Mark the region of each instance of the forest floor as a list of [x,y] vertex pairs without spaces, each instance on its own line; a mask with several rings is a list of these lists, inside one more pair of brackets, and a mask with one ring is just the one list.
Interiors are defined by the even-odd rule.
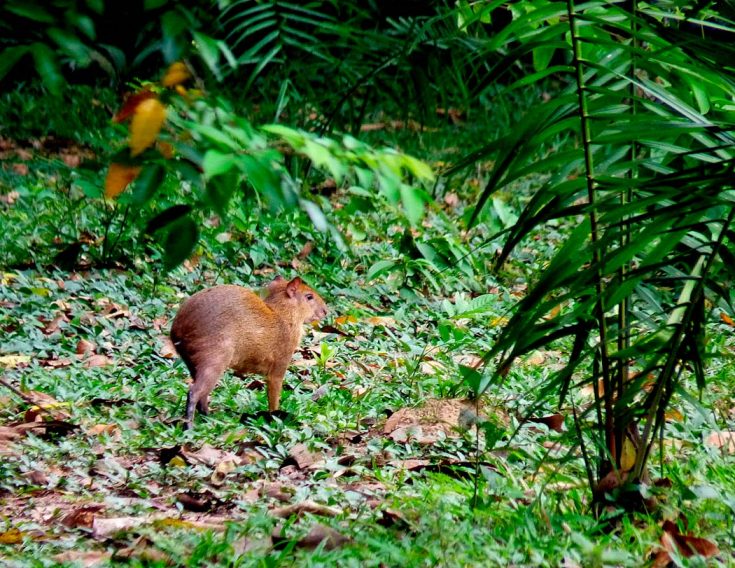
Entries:
[[[464,240],[458,221],[483,173],[450,182],[419,232],[406,229],[394,211],[380,209],[355,214],[348,191],[328,194],[337,227],[349,237],[350,251],[340,251],[299,212],[267,217],[255,211],[234,212],[228,223],[210,214],[202,216],[202,240],[193,258],[169,273],[162,273],[154,245],[140,237],[133,215],[85,195],[78,170],[98,158],[109,132],[39,137],[21,129],[3,134],[0,180],[0,433],[0,565],[267,566],[639,566],[650,561],[662,567],[672,557],[682,565],[699,565],[690,548],[723,565],[735,565],[735,341],[732,321],[713,322],[707,388],[700,396],[693,384],[681,390],[669,410],[665,437],[650,468],[660,506],[654,511],[623,515],[610,508],[603,519],[594,518],[570,405],[558,409],[554,396],[538,404],[537,393],[554,371],[564,367],[565,349],[539,351],[517,363],[503,381],[494,383],[480,402],[469,402],[462,369],[477,366],[535,271],[543,267],[561,234],[553,230],[523,248],[500,275],[488,272],[498,243],[482,248]],[[268,419],[262,379],[227,374],[213,392],[210,417],[197,416],[193,431],[182,428],[188,376],[167,335],[181,300],[204,287],[225,283],[262,287],[277,275],[301,275],[330,304],[329,318],[309,328],[288,372],[280,417]],[[436,166],[456,153],[455,139],[478,134],[459,124],[419,135],[405,132],[407,126],[377,122],[390,142],[421,141],[403,149]],[[494,223],[511,223],[518,196],[494,204]],[[454,246],[455,261],[439,267],[418,253]],[[575,406],[590,405],[595,393],[587,386],[574,394]],[[89,94],[103,111],[110,93]]]

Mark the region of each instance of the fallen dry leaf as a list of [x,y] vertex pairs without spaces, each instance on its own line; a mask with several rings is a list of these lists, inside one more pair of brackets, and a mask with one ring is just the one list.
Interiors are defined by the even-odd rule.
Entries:
[[706,558],[710,558],[719,554],[719,549],[715,543],[710,540],[681,533],[675,523],[669,520],[663,522],[663,533],[661,537],[661,547],[656,554],[652,566],[658,568],[662,568],[669,565],[672,561],[672,554],[676,552],[685,558],[689,558],[696,555]]
[[45,335],[50,335],[58,331],[61,327],[61,323],[68,323],[69,321],[68,317],[63,313],[59,314],[44,327],[42,331]]
[[27,355],[18,355],[6,355],[0,356],[0,367],[15,368],[21,366],[26,365],[30,363],[31,357]]
[[87,434],[94,436],[107,435],[120,435],[120,430],[118,424],[96,424],[87,429]]
[[162,346],[158,351],[158,355],[163,358],[167,359],[171,359],[177,357],[177,352],[173,343],[169,337],[163,337],[161,340]]
[[351,542],[349,538],[328,526],[316,523],[304,537],[297,541],[296,546],[300,548],[311,549],[315,549],[322,544],[324,550],[333,550],[343,546]]
[[73,364],[72,360],[68,358],[61,358],[57,359],[45,359],[38,362],[44,367],[56,368],[60,368],[69,366]]
[[395,319],[393,317],[383,316],[372,316],[374,317],[369,317],[362,321],[369,324],[375,326],[392,327],[396,327],[397,324]]
[[5,426],[0,426],[0,442],[13,441],[19,439],[23,436],[23,433],[17,430],[13,427]]
[[289,451],[289,456],[296,464],[299,469],[305,469],[321,459],[321,455],[310,451],[306,445],[302,443],[298,443]]
[[23,533],[17,528],[13,527],[4,532],[0,533],[0,545],[9,545],[18,544],[22,543],[23,539]]
[[528,417],[528,422],[536,423],[540,423],[546,425],[550,429],[559,432],[563,432],[564,416],[561,414],[558,413],[542,417]]
[[57,554],[52,557],[56,562],[64,564],[71,564],[85,568],[93,568],[107,563],[111,557],[111,553],[106,551],[91,551],[69,550],[62,553]]
[[331,517],[335,517],[342,514],[342,510],[317,503],[313,501],[308,500],[271,510],[271,514],[280,518],[288,518],[294,515],[300,516],[304,513],[308,513],[321,516]]
[[29,169],[27,165],[23,163],[16,163],[12,165],[12,169],[14,173],[21,176],[25,176],[29,174]]
[[387,419],[383,432],[399,443],[412,439],[421,444],[432,444],[446,437],[458,437],[462,430],[466,430],[477,417],[474,404],[464,399],[428,399],[422,407],[399,409]]
[[113,363],[112,359],[104,355],[98,354],[92,355],[84,361],[84,367],[89,368],[108,366]]
[[84,339],[82,339],[77,343],[76,350],[77,355],[85,355],[93,353],[96,349],[96,345],[94,343]]
[[128,531],[132,529],[138,528],[143,525],[152,523],[157,520],[166,519],[170,514],[162,512],[160,513],[154,513],[142,516],[129,516],[110,518],[94,517],[92,524],[92,529],[94,537],[99,539],[109,537],[121,532]]
[[728,453],[735,453],[735,431],[723,431],[721,432],[713,432],[707,437],[705,441],[707,445],[726,451]]
[[189,463],[198,464],[214,467],[223,462],[232,462],[236,465],[240,465],[240,457],[233,453],[215,448],[205,443],[198,451],[191,451],[184,448],[179,452]]
[[69,528],[83,527],[90,528],[93,526],[93,521],[99,512],[105,508],[102,504],[95,503],[75,508],[61,519],[61,523],[65,526]]

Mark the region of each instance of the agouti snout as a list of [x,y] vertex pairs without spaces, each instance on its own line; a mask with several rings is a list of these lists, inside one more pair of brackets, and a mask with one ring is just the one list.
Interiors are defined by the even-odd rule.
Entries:
[[320,320],[327,314],[327,307],[321,297],[298,277],[288,281],[279,276],[267,286],[265,300],[247,288],[233,285],[221,285],[198,292],[183,302],[173,322],[170,335],[174,345],[190,371],[193,381],[189,390],[186,409],[186,426],[192,428],[195,410],[208,414],[209,395],[226,369],[232,369],[238,372],[259,374],[266,377],[269,412],[278,411],[284,376],[294,352],[298,348],[303,332],[303,324]]

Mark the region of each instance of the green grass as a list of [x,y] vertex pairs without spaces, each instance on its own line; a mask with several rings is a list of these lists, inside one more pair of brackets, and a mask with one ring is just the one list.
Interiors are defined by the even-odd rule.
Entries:
[[[711,386],[698,402],[693,384],[675,400],[682,417],[669,420],[663,463],[652,462],[652,477],[672,480],[656,512],[598,521],[594,520],[569,408],[564,408],[566,432],[559,434],[537,425],[519,425],[564,349],[515,366],[504,383],[491,387],[486,402],[496,444],[471,430],[433,444],[394,440],[382,433],[387,414],[431,399],[467,395],[459,368],[460,357],[483,355],[526,278],[547,261],[559,236],[551,231],[519,253],[499,276],[489,274],[497,241],[484,248],[489,228],[463,241],[452,209],[433,208],[423,228],[409,237],[397,212],[381,206],[366,211],[350,205],[355,196],[339,191],[323,205],[351,240],[351,251],[342,253],[298,212],[266,217],[253,210],[231,211],[232,225],[218,225],[203,213],[203,234],[194,262],[163,275],[157,243],[140,237],[138,229],[153,209],[123,223],[123,212],[88,197],[78,184],[79,172],[55,163],[52,173],[32,165],[27,177],[4,170],[0,193],[19,191],[18,201],[4,208],[4,231],[0,238],[0,356],[27,356],[28,363],[9,363],[1,376],[15,387],[45,393],[62,403],[62,418],[79,429],[49,440],[32,434],[0,447],[9,452],[0,459],[0,544],[0,564],[14,566],[58,566],[62,552],[100,551],[111,564],[251,566],[475,566],[642,565],[658,544],[663,518],[686,521],[692,534],[717,542],[722,564],[731,564],[735,547],[735,456],[702,443],[712,431],[733,430],[733,328],[717,323],[709,345]],[[297,269],[324,297],[332,310],[328,323],[341,331],[309,332],[290,371],[282,405],[288,416],[271,424],[253,416],[266,408],[265,391],[246,388],[251,381],[227,374],[213,393],[211,417],[197,417],[194,431],[182,430],[187,372],[182,363],[163,352],[165,338],[180,300],[202,287],[225,282],[259,287],[277,272],[293,276],[291,262],[308,240],[315,249]],[[192,452],[206,445],[239,455],[243,462],[233,468],[181,459],[166,450],[179,445]],[[296,543],[319,522],[350,539],[334,550],[299,548]],[[80,259],[91,265],[85,270],[63,271],[51,267],[58,250],[87,232]],[[466,260],[435,265],[422,258],[416,243],[443,243],[470,254]],[[22,422],[29,405],[0,384],[0,425]],[[409,136],[402,147],[431,161],[432,148],[446,148],[457,127],[449,127],[412,149]],[[117,533],[94,536],[89,525],[92,515],[100,519],[134,516],[140,520]],[[307,501],[334,509],[334,517],[314,514],[277,518],[274,510]],[[88,367],[76,353],[80,339],[92,342],[110,365]],[[299,470],[288,456],[300,442],[320,457],[315,468]],[[189,491],[212,504],[209,512],[186,511],[177,499]],[[99,268],[105,232],[118,241],[113,268]],[[394,268],[369,282],[365,276],[376,262],[394,259]],[[443,471],[411,470],[408,459],[448,466]],[[481,310],[467,315],[473,296],[494,293]],[[449,188],[461,196],[460,210],[473,191],[471,182]],[[86,522],[71,515],[81,507],[96,505]],[[102,170],[89,169],[89,181],[99,183]],[[102,155],[104,148],[87,132],[88,142]],[[556,412],[553,396],[539,414]],[[55,331],[47,326],[62,313],[65,318]],[[479,468],[451,464],[480,460]]]

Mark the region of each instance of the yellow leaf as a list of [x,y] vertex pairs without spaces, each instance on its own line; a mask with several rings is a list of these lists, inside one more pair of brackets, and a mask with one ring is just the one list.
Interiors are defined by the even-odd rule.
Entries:
[[0,285],[5,285],[9,284],[12,280],[18,279],[18,274],[6,272],[3,272],[0,276]]
[[187,66],[182,62],[174,62],[168,68],[162,80],[162,85],[165,87],[173,87],[185,82],[192,76]]
[[630,471],[634,467],[636,459],[636,448],[632,441],[626,436],[623,441],[623,445],[621,459],[621,469],[624,473]]
[[169,466],[176,467],[185,467],[186,463],[182,457],[177,455],[172,458],[168,463]]
[[137,178],[141,170],[141,166],[132,166],[116,163],[112,163],[109,168],[105,183],[105,197],[110,198],[115,198],[133,181]]
[[0,367],[13,368],[30,362],[30,356],[24,355],[6,355],[4,356],[0,356]]
[[135,112],[130,125],[130,137],[129,144],[132,156],[138,155],[154,143],[161,129],[166,117],[166,108],[158,99],[152,98],[142,102],[136,107]]
[[12,528],[7,531],[0,534],[0,544],[10,545],[22,543],[23,539],[23,534],[18,528]]

